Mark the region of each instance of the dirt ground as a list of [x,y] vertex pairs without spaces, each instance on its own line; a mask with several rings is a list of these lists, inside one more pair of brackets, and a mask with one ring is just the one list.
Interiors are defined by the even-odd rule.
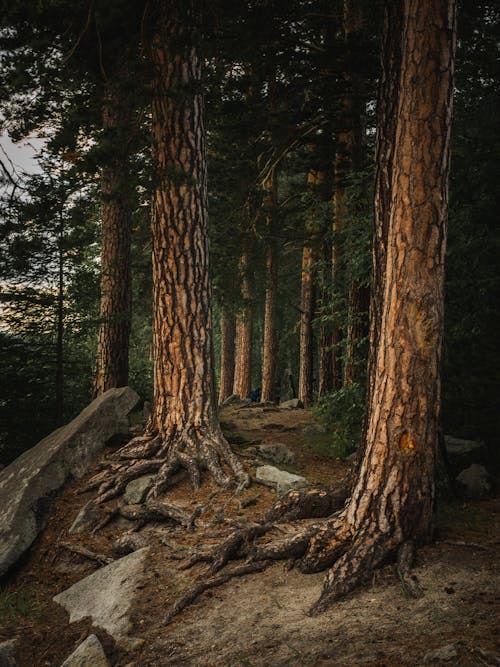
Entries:
[[[95,628],[113,667],[212,666],[252,666],[411,667],[428,664],[464,667],[500,665],[499,611],[500,607],[500,499],[443,505],[437,514],[436,543],[419,550],[415,573],[425,594],[420,599],[407,599],[391,564],[380,570],[369,584],[318,617],[310,617],[307,611],[320,594],[323,574],[303,575],[279,562],[263,572],[240,578],[207,592],[166,626],[163,621],[167,609],[206,568],[202,563],[187,571],[179,569],[179,559],[188,555],[195,546],[218,543],[229,531],[231,521],[258,518],[277,498],[271,489],[254,485],[236,498],[228,492],[219,495],[195,531],[158,524],[142,529],[151,545],[146,579],[133,608],[134,636],[145,641],[135,653],[123,653],[105,633]],[[69,625],[67,613],[52,601],[53,596],[96,569],[97,564],[67,551],[61,544],[69,541],[113,557],[112,542],[131,525],[124,518],[110,524],[95,536],[68,536],[66,532],[80,509],[93,495],[74,493],[85,484],[86,478],[68,486],[53,505],[48,524],[18,568],[2,586],[8,592],[24,590],[37,601],[37,607],[13,620],[5,619],[0,627],[0,640],[19,637],[17,661],[20,667],[58,667],[90,631],[90,620]],[[300,473],[314,483],[337,484],[349,473],[349,463],[324,456],[326,435],[309,431],[314,421],[309,411],[230,407],[221,414],[226,435],[245,460],[245,447],[258,442],[281,442],[294,451],[297,462],[289,471]],[[190,510],[205,502],[214,489],[207,481],[195,495],[185,479],[169,492],[168,500]],[[423,660],[429,652],[453,644],[450,659]],[[241,510],[241,499],[255,499],[255,504]]]

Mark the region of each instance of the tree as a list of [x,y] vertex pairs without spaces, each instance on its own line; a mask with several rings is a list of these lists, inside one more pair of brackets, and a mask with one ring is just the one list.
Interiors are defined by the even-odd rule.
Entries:
[[[440,391],[439,371],[443,322],[443,287],[451,110],[455,41],[455,0],[407,0],[397,3],[387,0],[386,5],[378,111],[377,174],[373,259],[372,308],[369,391],[362,457],[350,497],[341,511],[332,515],[332,500],[324,490],[293,491],[279,500],[260,526],[241,531],[216,548],[212,573],[230,558],[239,544],[239,555],[249,555],[263,567],[271,559],[294,557],[305,574],[329,568],[320,598],[311,611],[317,614],[371,576],[375,568],[397,553],[401,575],[407,580],[415,545],[425,543],[431,536],[435,486],[434,479],[438,434]],[[302,528],[290,539],[244,548],[251,537],[270,531],[270,523],[287,517],[295,519],[328,516],[324,521]]]
[[158,0],[149,6],[147,45],[153,69],[152,94],[152,155],[154,172],[154,186],[152,207],[154,395],[153,407],[144,438],[131,442],[121,453],[128,461],[102,485],[99,492],[101,501],[119,494],[127,481],[148,471],[157,470],[149,495],[156,496],[166,488],[173,474],[181,467],[187,469],[195,487],[200,486],[201,468],[207,468],[217,484],[226,485],[230,480],[221,464],[228,464],[232,477],[244,485],[248,483],[248,476],[223,437],[218,420],[213,381],[207,216],[205,150],[204,145],[203,100],[201,92],[201,60],[198,50],[199,13],[193,0],[182,5],[174,1],[162,3]]

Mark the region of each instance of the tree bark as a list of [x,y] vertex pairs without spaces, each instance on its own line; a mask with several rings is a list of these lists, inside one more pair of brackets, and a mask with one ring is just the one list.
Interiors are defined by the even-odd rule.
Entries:
[[313,267],[315,259],[313,248],[310,244],[304,246],[302,258],[300,322],[299,378],[298,387],[298,397],[305,407],[312,403],[313,387],[313,334],[312,325],[314,310],[314,298]]
[[270,402],[275,400],[276,342],[275,317],[278,269],[277,264],[277,253],[275,241],[272,236],[277,205],[277,187],[275,171],[273,170],[268,180],[264,185],[265,194],[263,202],[266,218],[266,226],[269,237],[267,241],[266,256],[266,279],[262,363],[262,375],[261,402]]
[[[97,396],[111,388],[128,385],[128,358],[131,321],[131,200],[126,179],[128,157],[126,147],[115,146],[116,153],[101,170],[101,286],[100,319],[97,354],[97,365],[94,380],[93,396]],[[106,82],[102,115],[103,128],[105,132],[118,132],[117,136],[123,141],[124,128],[130,127],[130,113],[117,85],[112,82]]]
[[455,8],[453,0],[406,0],[400,3],[386,2],[386,19],[384,32],[383,73],[381,84],[378,149],[379,163],[374,249],[375,275],[372,315],[379,318],[372,329],[370,388],[364,454],[351,497],[343,513],[334,520],[325,523],[312,540],[303,562],[304,569],[311,571],[335,563],[328,573],[322,596],[314,609],[321,611],[334,599],[348,592],[388,556],[408,541],[425,542],[431,535],[434,494],[434,472],[438,433],[440,394],[439,370],[443,322],[443,285],[452,86],[455,38]]
[[248,283],[247,270],[247,256],[243,255],[240,262],[241,280],[241,292],[244,305],[236,317],[236,356],[233,393],[243,399],[249,397],[251,392],[252,350],[253,316],[252,307],[250,303],[250,292]]
[[221,353],[220,376],[219,399],[219,404],[222,404],[232,393],[233,389],[235,366],[235,338],[236,330],[234,313],[227,306],[223,306],[221,313]]
[[196,43],[200,16],[195,0],[184,3],[155,1],[150,4],[148,47],[153,69],[152,94],[152,159],[154,170],[154,189],[152,198],[154,394],[153,407],[144,437],[134,440],[119,452],[118,457],[126,461],[100,487],[98,500],[102,502],[119,494],[129,480],[141,475],[146,467],[160,464],[147,498],[152,498],[163,492],[179,468],[187,469],[195,488],[200,485],[202,469],[207,469],[216,483],[225,485],[234,480],[246,486],[250,479],[222,435],[217,413],[213,378],[206,184],[205,136],[203,121],[203,100],[201,92],[201,62]]

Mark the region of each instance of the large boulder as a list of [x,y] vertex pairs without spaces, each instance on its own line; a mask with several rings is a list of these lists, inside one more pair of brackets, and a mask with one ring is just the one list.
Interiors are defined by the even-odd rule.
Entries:
[[70,616],[69,622],[73,623],[87,617],[91,618],[94,625],[108,632],[116,641],[119,645],[126,649],[133,649],[142,642],[129,636],[131,628],[130,611],[137,591],[143,582],[146,560],[150,547],[145,547],[111,563],[79,581],[69,588],[54,597],[54,601],[64,607]]
[[472,464],[477,463],[484,464],[487,459],[487,449],[485,443],[481,441],[468,440],[445,435],[444,438],[446,452],[446,456],[448,463],[455,474]]
[[282,409],[302,409],[304,406],[301,400],[297,398],[296,398],[285,401],[281,402],[280,401],[279,407]]
[[456,478],[456,488],[459,495],[469,499],[481,499],[489,496],[492,490],[492,479],[485,467],[479,464],[472,464],[460,473]]
[[128,415],[139,399],[138,394],[129,387],[109,390],[96,399],[68,424],[55,431],[0,472],[0,576],[6,572],[29,547],[44,526],[52,498],[69,479],[81,477],[85,473],[96,454],[112,436],[129,431]]
[[109,667],[109,663],[107,659],[101,644],[96,636],[92,634],[82,643],[76,649],[64,662],[60,667]]

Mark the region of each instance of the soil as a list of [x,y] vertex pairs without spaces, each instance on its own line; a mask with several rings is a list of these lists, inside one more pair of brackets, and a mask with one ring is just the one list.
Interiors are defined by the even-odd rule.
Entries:
[[[428,664],[462,667],[500,665],[499,609],[500,605],[500,498],[477,502],[449,502],[438,509],[436,542],[419,550],[414,572],[425,594],[419,599],[407,599],[392,564],[377,572],[371,582],[318,617],[308,616],[308,610],[321,592],[323,574],[305,575],[278,562],[263,572],[240,578],[207,592],[166,626],[163,621],[167,609],[207,567],[201,563],[188,570],[179,570],[179,563],[196,547],[218,543],[231,529],[231,522],[257,519],[272,505],[277,495],[271,488],[253,485],[237,498],[229,492],[220,493],[202,516],[196,531],[154,523],[141,529],[151,545],[146,581],[133,605],[133,635],[145,641],[134,653],[122,652],[105,632],[91,627],[90,619],[69,625],[67,614],[51,598],[97,568],[98,564],[67,551],[60,543],[69,541],[113,557],[112,542],[132,525],[124,519],[115,520],[94,536],[68,536],[67,532],[80,508],[92,497],[92,493],[77,494],[91,474],[67,486],[53,504],[47,525],[17,569],[3,585],[4,592],[23,591],[35,602],[14,619],[0,617],[0,641],[18,636],[17,658],[19,667],[58,667],[91,631],[99,636],[112,666],[118,667],[206,666],[252,666],[411,667]],[[224,409],[221,417],[225,434],[251,470],[251,459],[245,456],[246,447],[261,442],[284,442],[295,454],[297,465],[287,468],[318,484],[338,485],[350,472],[350,462],[325,455],[326,434],[311,432],[314,419],[308,410],[232,406]],[[214,489],[207,480],[195,494],[185,478],[168,492],[168,500],[190,511],[207,501]],[[453,657],[430,660],[429,652],[444,647],[452,648]],[[242,510],[240,502],[255,498],[254,503]]]

